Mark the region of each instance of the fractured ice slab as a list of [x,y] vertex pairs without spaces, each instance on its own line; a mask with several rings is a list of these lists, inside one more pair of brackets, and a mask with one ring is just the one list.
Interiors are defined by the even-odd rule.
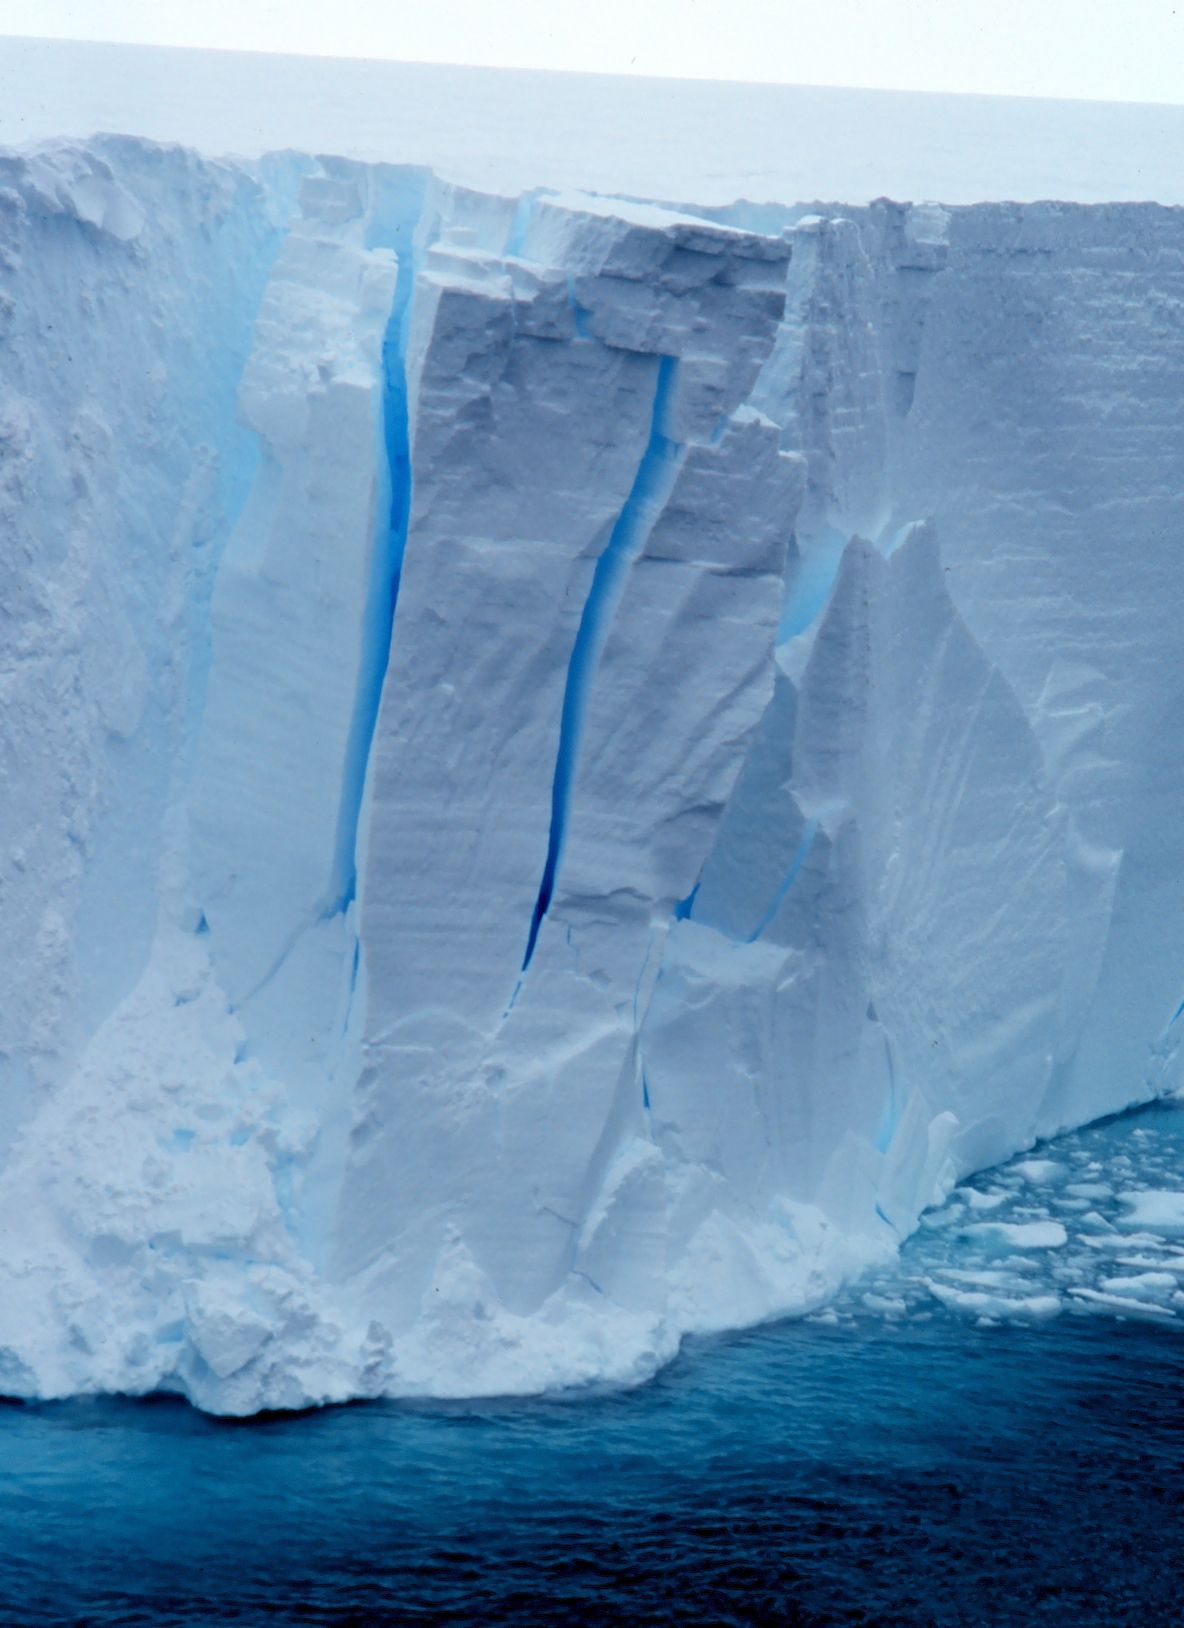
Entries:
[[[112,139],[0,157],[0,571],[3,575],[0,1007],[0,1388],[26,1395],[171,1387],[224,1412],[370,1394],[469,1394],[646,1376],[687,1334],[822,1306],[857,1269],[883,1262],[957,1181],[1056,1132],[1179,1083],[1184,932],[1178,521],[1184,222],[1154,206],[681,210],[569,191],[475,192],[413,167],[288,156],[245,167]],[[1102,1169],[1073,1154],[1030,1158],[954,1197],[929,1232],[967,1257],[930,1264],[919,1287],[864,1286],[887,1307],[942,1304],[990,1320],[1040,1317],[1096,1297],[1176,1318],[1173,1185],[1132,1148]]]

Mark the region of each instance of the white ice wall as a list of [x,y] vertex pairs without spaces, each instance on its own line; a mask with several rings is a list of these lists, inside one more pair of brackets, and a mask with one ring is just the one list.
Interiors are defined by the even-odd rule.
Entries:
[[0,1015],[0,1145],[137,974],[154,932],[161,821],[202,688],[205,609],[226,523],[242,501],[255,456],[252,440],[235,422],[234,401],[251,340],[251,323],[291,198],[286,168],[272,171],[273,192],[235,168],[204,162],[187,153],[113,140],[31,156],[0,155],[0,653],[4,796],[0,803],[0,962],[5,970]]
[[343,999],[341,965],[353,940],[345,919],[356,891],[356,836],[376,687],[380,685],[389,639],[391,477],[387,459],[385,343],[393,319],[398,264],[392,251],[365,247],[362,188],[352,180],[309,176],[302,187],[302,215],[283,241],[263,297],[239,394],[239,417],[258,436],[261,464],[221,561],[210,610],[212,658],[189,806],[191,878],[218,978],[266,1064],[320,1097]]
[[952,595],[1016,695],[1040,744],[1048,781],[1070,820],[1069,883],[1078,938],[1075,973],[1066,992],[1055,1074],[1039,1122],[1047,1132],[1108,1110],[1121,1088],[1133,1095],[1157,1077],[1156,1053],[1184,993],[1184,885],[1178,813],[1184,789],[1180,744],[1184,683],[1180,622],[1181,494],[1184,487],[1181,381],[1184,371],[1184,215],[1150,206],[1129,220],[1124,210],[1042,206],[951,215],[948,264],[930,294],[921,371],[892,481],[894,510],[936,516]]
[[514,1390],[649,1373],[688,1332],[815,1305],[852,1269],[892,1248],[956,1174],[1176,1081],[1183,954],[1178,539],[1182,475],[1182,224],[1171,209],[877,205],[842,215],[749,205],[689,214],[578,193],[478,193],[409,167],[291,159],[246,171],[121,141],[5,159],[0,386],[4,644],[0,644],[5,997],[0,1105],[11,1143],[0,1176],[0,1383],[21,1395],[170,1386],[228,1412],[358,1394]]

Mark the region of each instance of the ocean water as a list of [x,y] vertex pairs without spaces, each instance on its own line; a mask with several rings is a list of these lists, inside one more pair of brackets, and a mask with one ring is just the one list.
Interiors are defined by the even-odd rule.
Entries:
[[650,1384],[630,1392],[466,1405],[371,1404],[235,1424],[208,1419],[175,1400],[77,1402],[0,1408],[0,1624],[7,1625],[503,1623],[1001,1625],[1166,1625],[1184,1622],[1184,1210],[1169,1196],[1184,1188],[1184,1107],[1161,1105],[1083,1131],[960,1188],[905,1247],[899,1266],[855,1287],[824,1316],[696,1343]]

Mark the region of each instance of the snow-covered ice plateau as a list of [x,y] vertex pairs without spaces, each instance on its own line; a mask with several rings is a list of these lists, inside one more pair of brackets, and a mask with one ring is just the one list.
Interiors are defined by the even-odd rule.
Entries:
[[[953,1184],[1051,1134],[1178,1087],[1184,1019],[1184,668],[1180,648],[1184,450],[1184,211],[1155,204],[651,204],[551,186],[482,191],[421,167],[292,155],[222,161],[128,136],[0,153],[0,1391],[27,1396],[171,1388],[226,1414],[370,1395],[469,1395],[643,1379],[686,1335],[822,1307],[857,1270],[879,1266]],[[1057,1249],[1067,1236],[1057,1216],[992,1211],[989,1189],[965,1204],[985,1253]],[[1178,1192],[1139,1193],[1122,1228],[1181,1230]],[[933,1291],[995,1300],[1012,1289],[986,1276]],[[1120,1293],[1155,1301],[1151,1278]]]

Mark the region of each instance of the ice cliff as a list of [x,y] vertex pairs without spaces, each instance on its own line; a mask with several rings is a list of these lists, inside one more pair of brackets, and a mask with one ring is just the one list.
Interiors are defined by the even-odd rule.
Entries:
[[959,1175],[1177,1083],[1184,971],[1184,668],[1180,650],[1184,465],[1184,212],[1152,205],[677,209],[585,194],[482,195],[418,169],[288,155],[237,166],[126,138],[0,155],[0,1390],[19,1395],[172,1388],[225,1413],[372,1394],[471,1394],[644,1377],[685,1335],[817,1306],[854,1270],[889,1253]]

